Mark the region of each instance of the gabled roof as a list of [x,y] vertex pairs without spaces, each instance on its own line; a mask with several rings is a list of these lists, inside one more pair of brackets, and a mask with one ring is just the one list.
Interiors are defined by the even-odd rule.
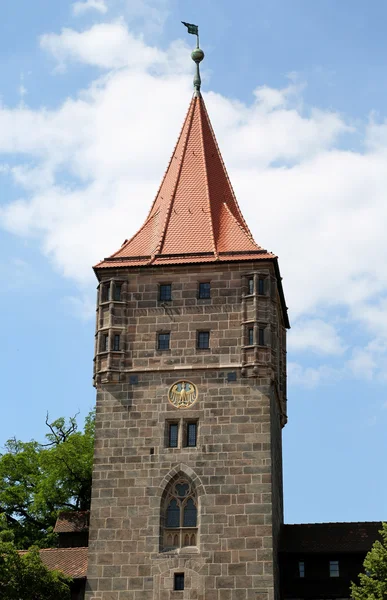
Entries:
[[[77,547],[75,548],[52,548],[39,550],[40,557],[44,565],[51,570],[57,570],[74,579],[80,579],[85,578],[87,574],[88,554],[88,547]],[[28,551],[19,551],[20,554],[24,554]]]
[[203,97],[195,95],[192,100],[176,146],[152,207],[144,224],[139,231],[114,254],[96,265],[95,269],[106,268],[135,266],[201,263],[217,261],[275,259],[275,255],[261,248],[254,240],[240,210],[219,150],[204,102]]
[[58,516],[54,529],[54,533],[73,533],[84,532],[89,530],[89,523],[90,511],[61,511]]
[[382,528],[382,522],[342,522],[340,523],[320,523],[283,525],[280,542],[280,551],[288,553],[325,553],[368,552],[375,541],[380,538],[379,532]]

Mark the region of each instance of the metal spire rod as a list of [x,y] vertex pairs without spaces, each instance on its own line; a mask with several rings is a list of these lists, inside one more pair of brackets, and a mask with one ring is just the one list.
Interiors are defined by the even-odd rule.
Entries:
[[200,91],[201,85],[200,71],[199,66],[200,62],[204,59],[204,52],[200,49],[199,44],[199,30],[198,26],[190,23],[182,22],[187,28],[189,34],[196,35],[197,40],[197,44],[196,49],[192,51],[191,56],[196,65],[196,71],[193,82],[195,92],[194,93],[196,97],[200,97],[201,95]]

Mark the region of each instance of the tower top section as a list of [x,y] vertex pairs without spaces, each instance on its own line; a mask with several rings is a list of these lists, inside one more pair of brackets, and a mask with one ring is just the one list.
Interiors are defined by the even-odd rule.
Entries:
[[180,135],[158,192],[144,224],[136,234],[115,253],[98,264],[96,268],[107,268],[149,266],[177,264],[204,263],[218,261],[230,261],[274,259],[274,255],[261,248],[255,241],[241,213],[216,141],[203,98],[195,92],[190,104]]

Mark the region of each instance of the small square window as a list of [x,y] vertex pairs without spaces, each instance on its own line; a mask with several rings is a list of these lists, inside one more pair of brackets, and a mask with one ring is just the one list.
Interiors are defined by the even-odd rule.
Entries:
[[174,590],[179,591],[184,590],[184,573],[175,573],[174,576]]
[[115,351],[119,351],[120,349],[120,336],[119,334],[115,334],[114,336],[113,343],[113,350]]
[[250,295],[254,293],[254,278],[252,277],[251,276],[248,280],[248,294]]
[[102,351],[106,351],[105,352],[109,350],[109,336],[108,334],[104,334],[103,337],[103,342]]
[[122,284],[118,283],[115,283],[114,286],[114,301],[121,301],[121,298]]
[[253,327],[249,327],[248,330],[248,342],[247,340],[248,345],[253,345],[254,343],[254,329]]
[[170,348],[170,334],[169,332],[167,333],[159,333],[158,336],[158,350],[169,350]]
[[259,278],[258,281],[258,294],[260,295],[264,295],[265,291],[264,289],[265,285],[265,281],[263,278]]
[[264,328],[259,328],[258,333],[259,331],[259,342],[258,340],[259,345],[264,346],[265,344],[265,332]]
[[330,561],[329,565],[330,573],[330,577],[339,577],[339,561]]
[[179,447],[178,446],[178,423],[169,423],[168,426],[168,447],[175,448]]
[[160,284],[159,289],[159,300],[162,301],[169,301],[172,299],[171,296],[171,284]]
[[102,289],[101,300],[102,302],[106,302],[109,301],[110,283],[106,283],[102,284]]
[[196,447],[197,443],[197,422],[188,422],[186,426],[186,444],[184,444],[188,447]]
[[209,299],[211,296],[211,289],[209,281],[204,283],[199,283],[199,299]]
[[300,578],[304,578],[305,576],[305,565],[304,561],[299,561],[298,564],[299,576]]
[[208,331],[198,331],[197,340],[197,345],[198,349],[209,349],[209,344],[210,332]]

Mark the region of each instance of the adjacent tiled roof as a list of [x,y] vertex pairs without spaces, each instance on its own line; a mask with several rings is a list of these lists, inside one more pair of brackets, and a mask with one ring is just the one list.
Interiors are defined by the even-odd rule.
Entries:
[[[78,579],[85,578],[87,573],[87,563],[88,547],[77,547],[75,548],[57,548],[41,549],[39,552],[44,565],[51,570],[58,570],[74,579]],[[27,551],[20,551],[21,555]]]
[[192,100],[176,146],[153,205],[144,224],[139,231],[114,254],[96,265],[96,269],[118,267],[176,264],[202,263],[218,261],[275,259],[276,257],[256,244],[240,210],[221,156],[203,99],[195,96]]
[[55,526],[54,531],[56,533],[75,533],[88,531],[89,527],[89,518],[90,514],[89,511],[61,511],[58,516]]
[[382,527],[382,522],[345,522],[343,523],[320,523],[284,525],[282,531],[280,543],[280,550],[283,552],[295,553],[356,552],[368,552],[375,540],[380,538],[379,532]]

